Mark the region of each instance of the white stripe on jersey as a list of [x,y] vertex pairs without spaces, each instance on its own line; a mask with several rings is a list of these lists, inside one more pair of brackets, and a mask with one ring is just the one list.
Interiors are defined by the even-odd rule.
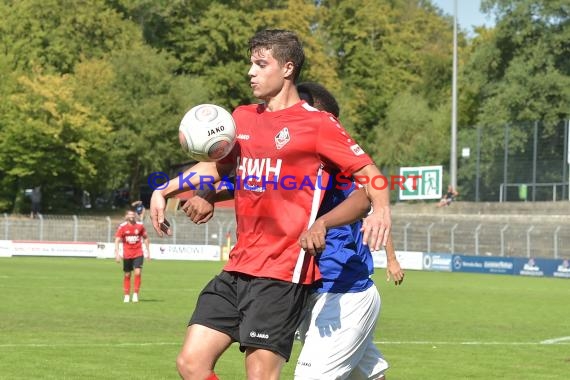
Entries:
[[[312,201],[311,212],[309,220],[308,227],[309,227],[313,224],[315,220],[320,206],[321,196],[322,191],[321,186],[317,185],[314,192]],[[305,257],[305,252],[303,248],[301,248],[298,256],[295,268],[293,274],[292,283],[299,283]],[[322,177],[323,167],[322,164],[319,168],[317,175],[317,184],[322,184]]]
[[307,103],[303,103],[302,106],[305,109],[312,112],[321,112],[320,110],[312,106]]

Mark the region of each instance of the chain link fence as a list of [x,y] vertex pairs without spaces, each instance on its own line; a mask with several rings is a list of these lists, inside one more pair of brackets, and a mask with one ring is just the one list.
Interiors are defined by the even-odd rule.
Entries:
[[483,201],[499,202],[512,201],[550,201],[569,200],[568,181],[568,167],[570,160],[568,152],[568,144],[570,121],[566,120],[553,125],[540,122],[531,122],[498,126],[472,127],[461,130],[458,136],[458,184],[461,200],[478,202]]
[[526,223],[489,221],[439,221],[421,217],[422,220],[404,223],[395,223],[393,231],[395,246],[400,250],[419,251],[433,253],[451,253],[472,255],[523,257],[570,258],[570,226],[566,223],[556,224],[552,223],[544,224],[540,222],[531,224]]
[[[0,223],[0,237],[5,240],[65,241],[74,242],[113,242],[116,230],[123,219],[111,219],[111,217],[84,217],[72,215],[42,215],[38,218],[32,219],[19,216],[12,216],[4,213]],[[154,230],[148,217],[143,221],[152,243],[160,241],[169,244],[225,245],[228,238],[235,242],[235,216],[233,211],[219,210],[209,222],[201,225],[194,224],[183,214],[168,216],[173,232],[172,236],[159,237]]]

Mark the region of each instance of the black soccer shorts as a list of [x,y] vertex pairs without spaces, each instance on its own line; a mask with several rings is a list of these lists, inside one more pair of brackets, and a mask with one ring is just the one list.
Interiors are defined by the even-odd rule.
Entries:
[[307,299],[310,292],[310,286],[292,283],[274,279],[254,277],[234,272],[223,271],[209,282],[200,294],[193,314],[188,325],[199,324],[224,333],[240,344],[240,349],[243,353],[246,348],[259,348],[276,352],[288,361],[291,353],[296,329],[300,322]]
[[144,258],[142,255],[135,258],[125,259],[123,259],[123,271],[125,272],[129,272],[133,271],[134,268],[142,268],[143,266]]

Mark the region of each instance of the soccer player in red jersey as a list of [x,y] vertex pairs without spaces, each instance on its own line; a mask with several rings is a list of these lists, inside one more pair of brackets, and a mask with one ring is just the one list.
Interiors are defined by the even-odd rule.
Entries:
[[190,188],[202,186],[204,177],[210,183],[220,181],[235,169],[236,191],[237,242],[223,271],[206,286],[200,295],[188,328],[184,344],[177,360],[178,373],[185,379],[215,379],[214,366],[221,354],[235,341],[245,353],[247,379],[278,379],[283,365],[290,356],[295,332],[312,283],[320,278],[314,257],[306,253],[298,244],[298,238],[314,220],[328,180],[327,166],[370,181],[364,186],[375,211],[364,220],[364,241],[372,247],[379,248],[387,242],[391,226],[388,188],[372,187],[370,179],[381,176],[380,171],[334,117],[321,112],[300,99],[295,85],[304,61],[304,53],[300,42],[294,33],[282,30],[266,30],[258,33],[250,41],[251,65],[248,73],[253,94],[263,103],[237,107],[233,114],[237,127],[237,142],[232,152],[224,159],[214,163],[200,163],[189,169],[181,179],[171,182],[163,189],[154,191],[151,200],[151,218],[156,231],[161,236],[160,224],[164,221],[166,199]]
[[119,264],[121,260],[120,251],[120,243],[123,242],[123,266],[124,276],[123,280],[124,298],[125,303],[130,302],[131,278],[131,274],[134,270],[134,291],[132,295],[132,302],[138,302],[141,283],[141,273],[144,259],[143,256],[142,242],[144,242],[146,249],[146,258],[150,259],[149,239],[145,228],[142,222],[137,221],[137,217],[135,211],[128,210],[125,216],[125,222],[121,223],[118,228],[115,235],[115,259]]

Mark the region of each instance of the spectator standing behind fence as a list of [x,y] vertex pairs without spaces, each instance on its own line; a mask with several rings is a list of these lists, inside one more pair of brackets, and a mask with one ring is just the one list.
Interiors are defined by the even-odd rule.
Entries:
[[34,187],[31,193],[31,212],[30,216],[31,218],[35,218],[39,217],[41,209],[42,194],[41,193],[41,186],[38,186]]
[[121,260],[119,246],[122,241],[123,245],[123,268],[124,276],[123,280],[124,300],[125,303],[130,302],[131,279],[131,274],[134,270],[134,291],[132,295],[132,302],[139,302],[139,293],[141,284],[142,270],[144,259],[143,254],[142,241],[144,241],[146,252],[146,258],[150,259],[149,239],[143,223],[136,220],[137,217],[135,211],[129,210],[125,216],[125,222],[120,224],[115,235],[115,259],[119,264]]
[[452,203],[459,194],[452,186],[453,185],[449,185],[448,188],[447,192],[440,201],[437,206],[437,207],[441,207],[448,206]]

